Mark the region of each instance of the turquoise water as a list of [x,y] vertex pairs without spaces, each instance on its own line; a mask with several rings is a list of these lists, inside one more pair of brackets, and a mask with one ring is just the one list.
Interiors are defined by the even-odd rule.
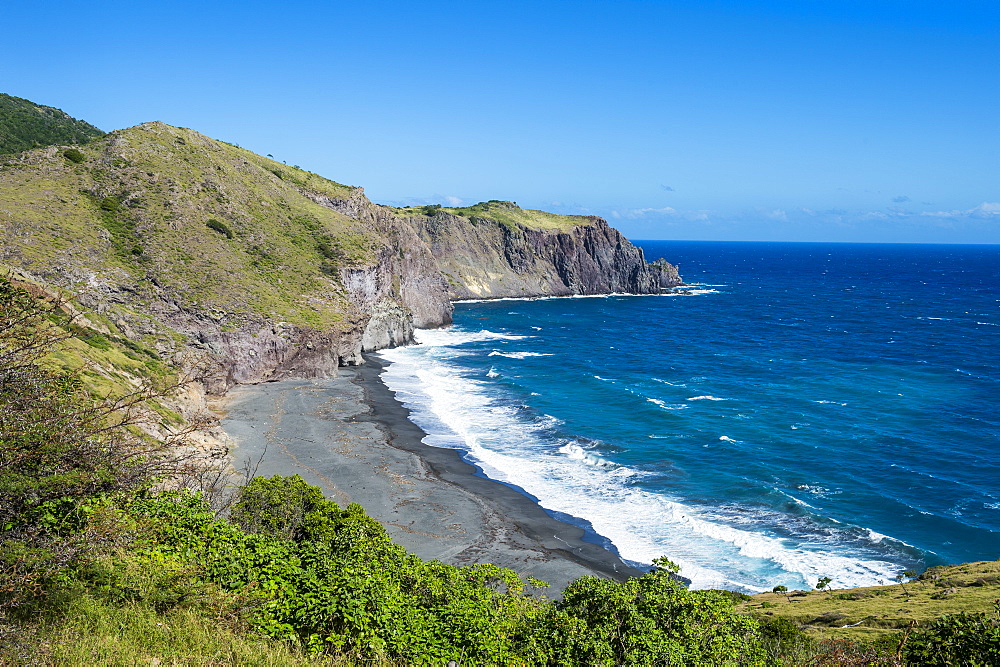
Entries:
[[577,522],[626,559],[642,565],[663,554],[678,562],[694,586],[760,590],[780,584],[802,589],[829,575],[838,587],[890,581],[898,572],[941,563],[1000,558],[1000,255],[1000,247],[892,245],[638,242],[650,260],[662,256],[676,263],[691,286],[686,294],[494,301],[457,304],[453,328],[417,333],[421,345],[383,352],[391,364],[385,378],[427,433],[430,444],[457,448],[489,476],[522,489],[553,514]]

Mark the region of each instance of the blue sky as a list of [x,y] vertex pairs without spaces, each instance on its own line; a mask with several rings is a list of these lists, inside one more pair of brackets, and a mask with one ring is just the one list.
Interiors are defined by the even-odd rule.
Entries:
[[364,186],[370,198],[381,203],[469,203],[507,198],[529,208],[602,215],[633,239],[663,239],[1000,243],[1000,3],[981,1],[726,1],[349,2],[34,2],[7,0],[4,11],[6,55],[0,63],[0,91],[59,107],[108,131],[154,120],[189,127],[346,183]]

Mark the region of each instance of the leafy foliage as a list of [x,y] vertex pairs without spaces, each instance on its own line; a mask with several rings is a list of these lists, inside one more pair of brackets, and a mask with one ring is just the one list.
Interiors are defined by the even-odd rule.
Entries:
[[[56,108],[36,104],[28,100],[0,93],[0,154],[8,154],[17,153],[34,148],[63,144],[83,144],[93,139],[104,136],[104,132],[86,122],[74,119],[64,112]],[[83,161],[66,154],[67,158],[75,162]]]
[[99,512],[103,501],[111,496],[133,493],[148,486],[161,474],[178,465],[178,458],[168,451],[177,443],[172,439],[160,441],[145,437],[134,428],[148,419],[145,402],[161,392],[149,385],[118,400],[95,400],[86,389],[79,372],[54,370],[43,363],[45,355],[70,336],[71,325],[58,300],[45,304],[7,280],[0,280],[0,607],[12,606],[44,590],[48,578],[58,574],[100,541],[96,534],[87,534],[91,517]]
[[82,152],[75,148],[70,148],[63,151],[63,155],[69,160],[74,163],[79,164],[85,161],[86,158]]
[[207,220],[206,225],[209,228],[219,233],[229,239],[234,238],[234,232],[224,223],[214,218]]
[[944,616],[931,623],[930,627],[914,633],[905,644],[904,655],[908,662],[923,665],[958,665],[983,666],[1000,664],[1000,600],[995,605],[995,612],[991,616],[984,613],[961,613]]

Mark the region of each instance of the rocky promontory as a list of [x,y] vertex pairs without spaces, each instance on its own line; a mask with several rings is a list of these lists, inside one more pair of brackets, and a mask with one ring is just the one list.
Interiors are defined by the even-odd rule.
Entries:
[[672,273],[661,264],[647,264],[642,252],[603,219],[595,216],[563,216],[522,209],[512,202],[491,201],[463,209],[442,209],[425,216],[407,216],[407,220],[430,249],[449,285],[449,296],[453,299],[478,299],[620,293],[652,294],[681,283],[675,268]]
[[675,268],[664,262],[648,264],[641,251],[599,217],[559,215],[524,209],[511,202],[491,201],[464,208],[419,207],[397,208],[372,203],[361,188],[343,185],[189,130],[154,122],[115,132],[75,148],[50,146],[0,158],[0,266],[25,280],[70,292],[84,307],[98,314],[113,337],[143,344],[177,366],[212,367],[203,380],[209,393],[223,393],[234,385],[286,378],[335,376],[338,367],[360,363],[362,353],[409,343],[415,329],[449,325],[453,300],[616,293],[652,294],[681,282]]

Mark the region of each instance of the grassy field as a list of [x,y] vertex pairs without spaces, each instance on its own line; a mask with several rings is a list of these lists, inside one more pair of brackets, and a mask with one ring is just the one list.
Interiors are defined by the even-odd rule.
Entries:
[[843,638],[868,641],[887,634],[897,634],[910,626],[920,627],[943,615],[961,612],[993,612],[995,602],[1000,596],[1000,561],[985,561],[932,568],[915,580],[890,585],[827,591],[789,591],[786,596],[781,593],[764,593],[756,595],[741,606],[741,610],[767,617],[786,617],[814,636],[821,638]]
[[529,229],[567,231],[579,226],[593,223],[593,216],[569,215],[561,215],[538,210],[522,209],[513,202],[494,200],[467,207],[445,207],[429,206],[397,207],[392,210],[400,215],[408,216],[433,214],[436,209],[469,219],[479,218],[493,220],[508,227],[522,226]]
[[185,129],[158,123],[149,123],[113,133],[79,148],[79,163],[54,148],[41,148],[0,162],[0,233],[9,262],[70,290],[92,283],[128,283],[171,298],[180,308],[262,316],[299,325],[336,329],[344,326],[349,307],[338,276],[342,267],[371,264],[383,240],[367,226],[319,204],[307,195],[346,199],[359,190]]

